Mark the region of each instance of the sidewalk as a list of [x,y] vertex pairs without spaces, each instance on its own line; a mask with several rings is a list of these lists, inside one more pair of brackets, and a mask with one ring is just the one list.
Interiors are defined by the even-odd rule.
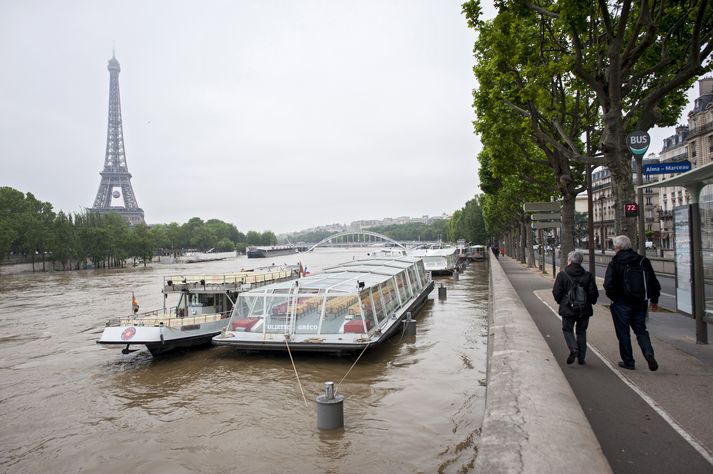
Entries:
[[696,345],[695,340],[695,321],[678,313],[660,312],[650,314],[648,327],[660,369],[656,372],[650,372],[632,334],[637,371],[621,370],[617,365],[620,360],[617,341],[608,307],[609,302],[603,291],[601,278],[597,279],[600,297],[589,325],[587,365],[567,365],[564,361],[568,354],[561,330],[561,322],[556,314],[557,306],[551,292],[553,281],[551,264],[547,266],[548,273],[544,274],[536,268],[531,269],[508,257],[500,259],[501,264],[553,352],[588,417],[614,472],[713,472],[713,375],[713,345]]

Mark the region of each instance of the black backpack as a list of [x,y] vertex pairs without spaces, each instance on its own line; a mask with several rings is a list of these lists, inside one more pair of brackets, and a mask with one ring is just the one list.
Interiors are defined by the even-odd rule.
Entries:
[[643,301],[647,299],[647,276],[642,264],[645,257],[642,257],[638,263],[633,265],[626,265],[624,272],[624,284],[625,294],[637,301]]
[[567,307],[576,313],[582,313],[586,307],[587,301],[587,294],[585,289],[581,284],[581,279],[574,280],[563,270],[564,274],[570,282],[570,286],[565,296]]

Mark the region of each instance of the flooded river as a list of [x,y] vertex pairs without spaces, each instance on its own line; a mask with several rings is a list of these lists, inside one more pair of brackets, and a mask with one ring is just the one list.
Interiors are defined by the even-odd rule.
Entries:
[[484,407],[487,345],[487,269],[484,263],[472,263],[456,282],[452,277],[435,278],[448,288],[447,301],[439,301],[436,289],[418,317],[416,341],[396,338],[364,354],[338,389],[344,396],[345,429],[321,433],[316,427],[315,397],[323,392],[324,381],[340,381],[357,358],[295,353],[295,364],[309,404],[305,406],[288,354],[245,354],[228,347],[213,347],[153,359],[145,349],[127,355],[95,344],[107,318],[129,314],[133,290],[143,311],[162,307],[161,285],[163,275],[224,273],[271,263],[306,264],[314,275],[323,267],[367,255],[365,249],[327,249],[308,254],[276,257],[270,260],[238,258],[194,264],[162,264],[123,270],[0,275],[0,472],[138,472],[167,473],[196,472],[333,473],[472,472]]

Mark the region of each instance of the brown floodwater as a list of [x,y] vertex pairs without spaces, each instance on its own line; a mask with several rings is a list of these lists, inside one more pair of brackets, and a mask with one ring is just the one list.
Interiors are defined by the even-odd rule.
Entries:
[[239,258],[193,264],[155,263],[145,269],[140,267],[120,270],[0,275],[0,472],[126,472],[177,473],[184,472],[337,473],[466,472],[473,471],[485,401],[488,284],[486,263],[472,263],[456,282],[452,277],[436,277],[436,284],[448,287],[447,301],[439,301],[436,289],[418,316],[416,340],[394,338],[364,354],[337,390],[344,396],[344,430],[318,431],[315,398],[323,392],[324,381],[341,381],[359,354],[344,357],[295,353],[295,364],[307,398],[306,407],[288,354],[241,353],[229,347],[213,347],[154,358],[144,349],[127,355],[95,344],[108,318],[129,314],[133,290],[143,311],[162,307],[162,276],[180,274],[218,274],[273,263],[306,264],[312,273],[341,261],[366,256],[366,249],[318,249],[314,253],[276,257],[269,260]]

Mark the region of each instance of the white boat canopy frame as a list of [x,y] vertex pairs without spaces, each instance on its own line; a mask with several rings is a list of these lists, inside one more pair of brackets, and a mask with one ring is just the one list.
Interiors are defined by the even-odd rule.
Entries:
[[701,226],[700,203],[700,194],[705,186],[713,184],[713,162],[677,176],[637,187],[637,189],[676,186],[685,187],[689,193],[690,199],[688,207],[689,213],[689,228],[692,258],[692,277],[693,311],[696,323],[696,342],[700,344],[708,344],[708,330],[705,318],[705,286],[703,268]]
[[324,269],[323,273],[293,281],[273,284],[241,294],[233,309],[228,331],[242,333],[242,338],[253,339],[261,333],[263,338],[269,336],[286,335],[299,338],[324,337],[335,344],[340,341],[353,342],[384,331],[386,325],[393,323],[397,313],[402,312],[433,283],[421,259],[408,256],[393,257],[376,257],[344,263],[338,266]]

